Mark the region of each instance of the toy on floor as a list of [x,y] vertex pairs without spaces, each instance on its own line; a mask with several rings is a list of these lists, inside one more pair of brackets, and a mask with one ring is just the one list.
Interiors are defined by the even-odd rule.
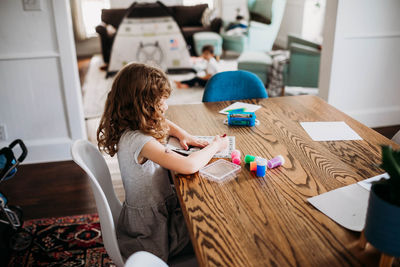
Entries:
[[[8,260],[8,255],[12,252],[9,250],[20,251],[27,249],[30,245],[32,241],[32,237],[31,233],[23,228],[22,211],[21,207],[8,205],[8,200],[4,193],[0,193],[0,260],[0,266],[6,266],[5,264]],[[18,165],[24,160],[27,155],[27,149],[24,143],[19,139],[15,140],[7,147],[0,149],[0,184],[14,177],[17,171]],[[19,145],[21,153],[18,158],[15,157],[13,150],[16,150],[16,145]]]
[[155,3],[139,3],[135,0],[132,5],[127,9],[119,25],[113,42],[107,74],[107,76],[114,74],[129,62],[138,62],[160,67],[163,71],[173,72],[187,71],[192,70],[192,64],[190,60],[190,56],[184,36],[177,22],[170,12],[169,8],[159,1]]

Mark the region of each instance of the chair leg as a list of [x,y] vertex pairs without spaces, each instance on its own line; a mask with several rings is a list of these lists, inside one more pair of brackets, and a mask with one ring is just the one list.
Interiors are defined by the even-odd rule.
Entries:
[[284,96],[285,94],[285,87],[283,84],[281,91],[281,96]]
[[364,250],[366,247],[367,246],[367,242],[364,231],[362,231],[360,236],[359,243],[360,248]]
[[379,267],[388,267],[392,266],[394,259],[394,257],[386,254],[382,253],[380,258]]

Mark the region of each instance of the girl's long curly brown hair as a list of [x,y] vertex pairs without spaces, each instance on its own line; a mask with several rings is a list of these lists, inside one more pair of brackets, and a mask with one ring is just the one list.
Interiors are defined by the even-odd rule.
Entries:
[[162,98],[167,98],[171,93],[171,87],[168,79],[165,73],[160,69],[143,64],[137,63],[132,63],[125,66],[116,76],[111,90],[108,94],[104,110],[97,133],[98,148],[112,156],[118,151],[118,143],[123,133],[127,130],[139,130],[154,137],[154,138],[163,143],[165,141],[169,129],[161,108],[161,102]]

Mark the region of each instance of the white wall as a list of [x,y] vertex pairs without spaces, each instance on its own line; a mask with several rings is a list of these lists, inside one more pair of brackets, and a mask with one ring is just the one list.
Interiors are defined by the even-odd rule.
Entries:
[[238,8],[239,10],[239,14],[245,18],[245,19],[249,19],[249,14],[248,10],[247,1],[245,0],[216,0],[215,3],[215,7],[217,8],[219,15],[222,19],[226,25],[230,22],[235,21],[238,13]]
[[28,150],[28,156],[25,163],[56,161],[70,159],[70,147],[72,140],[86,137],[82,108],[79,81],[69,5],[69,0],[41,0],[41,11],[24,11],[22,1],[4,0],[0,3],[0,79],[1,83],[0,98],[0,124],[6,125],[8,136],[7,140],[0,142],[0,147],[7,146],[13,139],[20,138],[26,143]]
[[302,32],[302,36],[307,39],[320,43],[322,43],[323,37],[322,38],[323,32],[324,18],[325,16],[326,0],[305,0],[304,6],[303,19]]
[[287,0],[286,6],[280,29],[278,35],[274,44],[280,47],[285,48],[287,47],[287,38],[288,34],[294,34],[301,35],[302,33],[303,20],[304,6],[305,0]]
[[400,21],[399,17],[400,11],[400,1],[394,0],[377,1],[373,0],[340,0],[338,1],[328,1],[327,8],[326,26],[322,51],[320,85],[320,95],[331,104],[349,115],[370,127],[386,126],[400,124]]

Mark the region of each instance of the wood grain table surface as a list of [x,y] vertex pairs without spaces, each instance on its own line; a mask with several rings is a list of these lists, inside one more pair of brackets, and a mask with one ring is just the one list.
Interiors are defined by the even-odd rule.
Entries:
[[[398,149],[398,145],[378,133],[346,115],[316,96],[294,96],[242,101],[263,106],[255,112],[261,125],[253,127],[233,127],[222,124],[227,115],[217,113],[234,101],[172,106],[167,110],[167,117],[194,135],[215,135],[225,133],[236,137],[236,148],[240,150],[243,163],[245,154],[257,155],[268,159],[282,154],[286,161],[284,166],[267,171],[266,176],[261,179],[249,171],[249,166],[242,163],[242,169],[236,178],[221,184],[204,179],[197,174],[187,176],[173,173],[174,181],[198,261],[201,266],[376,266],[379,259],[379,252],[370,246],[364,251],[357,246],[360,233],[347,230],[334,222],[307,202],[307,198],[348,185],[385,172],[376,165],[380,163],[381,153],[380,144],[388,144]],[[304,121],[344,121],[361,136],[364,140],[314,142],[299,124]]]

